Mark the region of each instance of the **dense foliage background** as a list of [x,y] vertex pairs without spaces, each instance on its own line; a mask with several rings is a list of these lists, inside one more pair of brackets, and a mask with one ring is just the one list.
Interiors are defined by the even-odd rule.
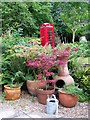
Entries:
[[2,16],[3,20],[2,22],[2,26],[4,33],[7,30],[21,30],[23,31],[23,35],[27,36],[25,35],[33,36],[34,34],[34,36],[39,34],[39,27],[41,23],[48,22],[53,23],[53,20],[50,14],[50,4],[48,3],[37,3],[33,2],[27,3],[29,2],[23,3],[25,2],[21,3],[15,2],[16,3],[12,2],[14,3],[2,3]]
[[75,31],[76,37],[76,38],[74,39],[78,41],[79,37],[82,35],[86,35],[87,39],[89,39],[89,34],[90,34],[88,29],[89,23],[89,17],[88,19],[89,11],[89,5],[88,3],[80,2],[52,2],[54,3],[46,2],[20,2],[22,3],[16,2],[5,2],[3,3],[2,4],[2,31],[4,34],[7,30],[8,31],[12,32],[16,30],[17,31],[23,36],[34,36],[39,37],[40,25],[42,23],[53,23],[55,27],[55,32],[60,38],[62,40],[71,42],[72,40],[72,36],[75,37],[75,36],[72,35],[73,32],[73,35]]

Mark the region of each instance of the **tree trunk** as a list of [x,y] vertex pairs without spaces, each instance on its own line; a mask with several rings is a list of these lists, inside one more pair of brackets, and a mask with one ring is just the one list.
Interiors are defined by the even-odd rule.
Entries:
[[75,36],[75,32],[77,31],[73,31],[73,36],[72,41],[74,44]]

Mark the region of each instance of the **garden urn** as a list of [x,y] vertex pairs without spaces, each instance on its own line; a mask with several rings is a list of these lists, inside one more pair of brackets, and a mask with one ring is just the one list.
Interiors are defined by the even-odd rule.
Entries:
[[64,65],[60,65],[58,68],[58,75],[56,76],[55,77],[56,82],[55,85],[56,88],[61,88],[65,85],[73,84],[74,82],[74,80],[70,74],[69,76],[69,72],[67,63]]

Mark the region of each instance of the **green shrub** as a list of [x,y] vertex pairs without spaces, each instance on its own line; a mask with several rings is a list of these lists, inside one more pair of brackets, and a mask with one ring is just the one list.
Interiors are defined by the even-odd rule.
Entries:
[[16,30],[15,33],[14,31],[11,35],[11,33],[8,33],[4,34],[1,38],[0,36],[0,41],[2,38],[2,53],[4,53],[9,49],[11,49],[14,45],[18,45],[19,44],[20,45],[29,46],[31,45],[27,43],[31,41],[34,39],[36,39],[37,42],[41,40],[40,39],[33,37],[32,38],[28,37],[21,37]]
[[[8,86],[12,88],[17,87],[21,87],[23,84],[25,80],[24,74],[20,71],[17,71],[15,74],[14,72],[12,76],[7,73],[6,75],[4,72],[3,77],[0,81],[0,84],[8,84]],[[6,76],[6,80],[5,78]],[[7,78],[8,78],[8,79],[7,80]]]
[[[90,74],[89,76],[90,72],[90,66],[83,66],[79,63],[78,63],[77,59],[75,59],[73,58],[70,62],[69,60],[69,65],[68,63],[69,67],[70,73],[73,78],[74,78],[75,82],[79,84],[79,87],[83,89],[83,91],[87,94],[83,95],[85,94],[81,95],[85,98],[84,96],[87,95],[85,96],[89,96],[90,94]],[[89,98],[90,100],[90,97]]]
[[83,91],[83,92],[78,95],[79,97],[79,102],[81,102],[90,101],[89,93],[88,95],[87,93]]
[[[38,55],[33,53],[37,53],[37,50],[40,54],[39,49],[40,51],[42,47],[39,47],[40,42],[41,43],[39,38],[22,37],[17,33],[19,32],[15,32],[12,34],[6,34],[3,36],[2,37],[2,61],[0,62],[1,70],[3,75],[2,76],[2,84],[8,83],[9,85],[12,81],[11,77],[12,79],[14,75],[19,71],[21,71],[24,75],[25,77],[28,72],[28,69],[25,64],[25,62],[27,58],[28,54],[30,58],[31,57]],[[32,73],[32,69],[30,72]],[[32,56],[29,55],[31,54]]]
[[81,42],[76,42],[68,44],[74,49],[74,48],[78,48],[78,51],[72,51],[70,58],[72,58],[75,57],[73,58],[77,57],[75,58],[80,57],[90,57],[90,41],[85,42],[87,41],[83,41]]

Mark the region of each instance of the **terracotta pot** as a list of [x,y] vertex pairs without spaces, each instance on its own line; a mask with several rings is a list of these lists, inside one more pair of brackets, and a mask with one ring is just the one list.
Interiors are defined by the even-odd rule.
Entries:
[[62,105],[66,107],[70,108],[75,106],[78,100],[78,96],[74,96],[70,94],[67,94],[63,92],[59,92],[59,100],[61,104]]
[[32,95],[36,96],[36,89],[40,88],[44,88],[46,85],[46,80],[39,81],[35,81],[27,80],[27,86],[28,92]]
[[7,100],[15,100],[20,98],[21,90],[21,88],[20,87],[16,88],[11,88],[7,86],[9,85],[4,85],[5,98]]
[[58,76],[65,76],[69,75],[69,73],[67,63],[64,65],[62,65],[58,66]]
[[36,90],[38,101],[38,102],[44,105],[46,105],[47,101],[48,95],[50,96],[54,93],[55,89],[48,90],[38,89]]

